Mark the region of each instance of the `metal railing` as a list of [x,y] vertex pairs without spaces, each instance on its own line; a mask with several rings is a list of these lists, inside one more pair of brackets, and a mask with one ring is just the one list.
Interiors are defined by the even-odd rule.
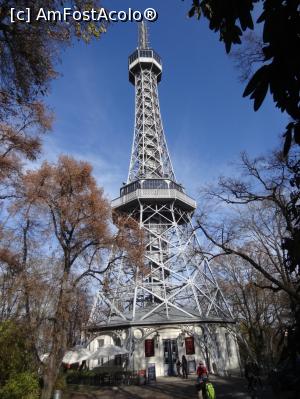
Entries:
[[196,201],[190,197],[183,193],[175,189],[138,189],[130,193],[126,194],[121,197],[117,198],[112,201],[112,207],[115,208],[125,204],[131,201],[139,199],[172,199],[181,201],[195,209],[196,207]]

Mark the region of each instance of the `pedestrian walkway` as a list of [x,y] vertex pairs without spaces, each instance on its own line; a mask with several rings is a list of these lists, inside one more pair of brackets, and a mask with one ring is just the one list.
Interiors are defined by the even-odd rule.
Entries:
[[[190,376],[188,380],[184,380],[176,377],[164,377],[158,378],[157,382],[150,385],[138,386],[131,386],[123,385],[116,387],[89,388],[82,386],[75,390],[70,387],[69,393],[64,395],[62,399],[148,399],[197,399],[197,393],[195,387],[195,376]],[[211,380],[215,387],[217,399],[250,399],[248,394],[245,380],[241,378],[224,378],[211,376]],[[263,399],[273,399],[272,395],[264,390]]]

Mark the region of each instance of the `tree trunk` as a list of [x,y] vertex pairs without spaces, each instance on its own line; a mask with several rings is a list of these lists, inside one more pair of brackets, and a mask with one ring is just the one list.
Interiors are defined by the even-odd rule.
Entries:
[[43,386],[41,394],[41,399],[51,399],[54,387],[55,382],[58,374],[57,370],[54,369],[49,367],[43,377]]
[[52,350],[50,354],[46,365],[44,370],[43,377],[43,386],[41,395],[41,399],[51,399],[55,384],[58,377],[63,356],[67,347],[66,342],[66,331],[56,332],[57,334],[54,339],[55,339]]
[[63,279],[62,287],[60,291],[52,334],[52,346],[50,354],[43,373],[43,386],[41,395],[41,399],[51,399],[56,380],[59,374],[61,363],[62,365],[62,360],[68,346],[67,335],[68,337],[68,329],[70,317],[69,308],[69,300],[70,296],[67,289],[67,282],[68,274],[65,272]]

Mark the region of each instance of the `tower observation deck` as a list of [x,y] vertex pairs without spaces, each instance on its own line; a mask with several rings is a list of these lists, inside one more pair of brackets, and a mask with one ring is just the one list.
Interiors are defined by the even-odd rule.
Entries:
[[128,57],[129,81],[135,86],[135,115],[134,134],[127,183],[121,187],[119,197],[112,201],[112,208],[126,217],[134,218],[143,230],[146,241],[143,272],[139,273],[122,261],[107,271],[107,279],[111,287],[105,294],[100,291],[92,311],[90,322],[97,328],[123,328],[130,326],[151,325],[176,323],[233,322],[233,318],[208,262],[202,254],[192,221],[192,216],[196,208],[196,202],[186,194],[184,188],[176,180],[164,133],[159,104],[158,85],[162,76],[162,63],[158,54],[150,47],[146,25],[142,21],[139,25],[139,35],[138,48]]

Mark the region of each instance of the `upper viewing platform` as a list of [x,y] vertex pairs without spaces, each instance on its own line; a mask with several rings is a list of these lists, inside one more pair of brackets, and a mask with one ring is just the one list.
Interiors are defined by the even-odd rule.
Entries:
[[160,66],[162,66],[161,59],[157,53],[154,50],[150,49],[137,49],[136,51],[129,56],[129,66],[136,60],[139,58],[154,58]]
[[147,68],[152,70],[157,76],[158,83],[161,79],[162,69],[162,65],[161,60],[158,54],[154,50],[150,49],[138,49],[132,53],[129,57],[129,81],[133,84],[135,84],[135,74],[141,69]]
[[160,58],[158,54],[154,50],[150,48],[147,26],[143,20],[139,25],[139,33],[138,46],[137,50],[132,53],[129,57],[129,81],[133,84],[135,84],[135,74],[139,72],[142,69],[148,69],[152,71],[157,77],[158,83],[161,79],[162,67],[162,63]]

